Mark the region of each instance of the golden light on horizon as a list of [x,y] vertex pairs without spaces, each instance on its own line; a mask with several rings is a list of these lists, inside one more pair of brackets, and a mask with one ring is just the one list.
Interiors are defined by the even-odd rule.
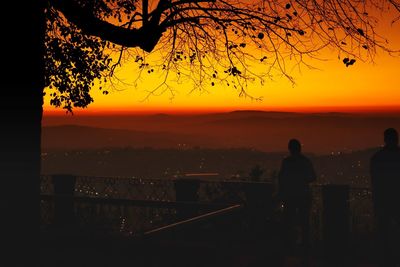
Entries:
[[[256,101],[246,97],[239,97],[239,92],[230,87],[217,83],[211,87],[211,82],[201,90],[192,90],[194,85],[187,83],[169,82],[174,94],[167,90],[163,94],[147,98],[149,90],[153,89],[163,81],[159,73],[143,73],[136,87],[134,86],[136,75],[131,74],[138,71],[138,65],[128,62],[118,69],[117,77],[123,82],[114,86],[109,83],[109,95],[103,95],[96,84],[91,92],[94,102],[82,111],[75,109],[76,113],[93,113],[100,112],[105,113],[122,112],[145,113],[166,112],[164,113],[223,111],[242,109],[304,111],[310,110],[319,111],[337,111],[353,109],[400,109],[400,77],[399,72],[400,56],[391,56],[384,52],[378,50],[373,63],[357,61],[354,66],[346,67],[342,62],[343,55],[339,60],[337,52],[324,50],[319,56],[323,61],[306,59],[306,62],[317,69],[309,69],[304,66],[300,69],[295,69],[289,72],[295,79],[295,85],[283,77],[273,77],[273,80],[266,79],[262,87],[258,81],[249,84],[247,90],[249,94],[255,97],[262,97],[263,101]],[[400,48],[400,22],[393,24],[383,18],[378,30],[383,36],[388,37],[390,48]],[[49,97],[45,96],[44,113],[63,112],[63,110],[54,108],[49,105]],[[256,64],[255,69],[266,67],[261,64]]]

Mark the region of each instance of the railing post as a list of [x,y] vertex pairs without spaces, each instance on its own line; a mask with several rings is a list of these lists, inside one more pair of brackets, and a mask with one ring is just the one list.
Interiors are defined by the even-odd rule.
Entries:
[[340,263],[345,261],[348,253],[350,220],[349,215],[349,185],[327,185],[322,188],[323,206],[323,246],[325,259],[330,262]]
[[[196,179],[180,178],[176,178],[174,182],[176,201],[179,202],[197,202],[199,197],[198,196],[198,192],[200,185],[200,181]],[[177,215],[179,219],[186,219],[191,216],[195,215],[196,211],[186,206],[181,207],[177,207]]]
[[74,212],[73,197],[75,189],[76,176],[71,175],[59,174],[52,176],[52,180],[54,188],[55,200],[55,218],[54,218],[56,226],[65,226],[72,225],[74,221]]

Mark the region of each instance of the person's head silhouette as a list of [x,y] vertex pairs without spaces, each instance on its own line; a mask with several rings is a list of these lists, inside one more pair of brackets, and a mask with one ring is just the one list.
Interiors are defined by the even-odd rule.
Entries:
[[288,148],[289,150],[292,155],[300,154],[301,152],[301,143],[296,139],[291,139],[288,144]]
[[393,128],[389,128],[384,131],[384,138],[385,146],[388,147],[397,147],[399,143],[399,139],[398,132]]

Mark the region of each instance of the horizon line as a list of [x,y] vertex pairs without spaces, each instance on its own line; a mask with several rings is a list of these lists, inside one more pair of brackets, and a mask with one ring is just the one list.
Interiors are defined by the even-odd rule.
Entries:
[[400,114],[400,106],[396,106],[342,106],[298,107],[282,107],[260,108],[255,109],[246,107],[240,108],[233,107],[209,108],[189,108],[163,109],[164,108],[139,110],[128,109],[117,109],[99,108],[91,110],[87,109],[81,109],[73,110],[72,114],[63,109],[59,109],[43,110],[43,117],[52,116],[119,116],[117,115],[124,116],[134,115],[138,116],[153,115],[202,115],[220,113],[245,112],[253,112],[302,113],[307,114],[318,113],[322,113],[326,114],[330,113],[357,114]]

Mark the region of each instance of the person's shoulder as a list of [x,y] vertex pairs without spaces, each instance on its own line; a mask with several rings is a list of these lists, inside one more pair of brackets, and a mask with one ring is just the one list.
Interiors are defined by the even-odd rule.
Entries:
[[380,158],[386,154],[385,150],[383,149],[385,148],[381,148],[372,155],[371,160],[375,160]]
[[371,158],[371,162],[387,161],[389,159],[393,160],[396,159],[400,159],[400,148],[390,149],[383,147],[374,153]]
[[300,158],[304,161],[310,163],[311,163],[311,162],[310,158],[303,154],[300,154]]
[[282,161],[282,165],[287,166],[289,166],[293,164],[297,161],[297,158],[296,157],[292,155],[287,155],[289,156],[284,157]]

